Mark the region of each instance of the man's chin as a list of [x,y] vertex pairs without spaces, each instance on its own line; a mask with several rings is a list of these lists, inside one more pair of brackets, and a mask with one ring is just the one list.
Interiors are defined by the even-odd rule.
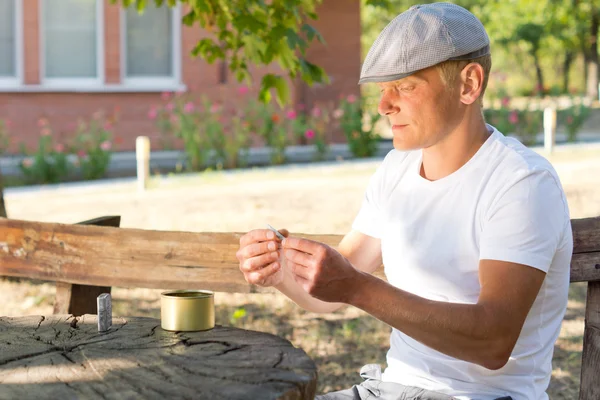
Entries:
[[419,149],[423,147],[418,144],[413,142],[409,142],[405,140],[400,140],[400,138],[394,137],[393,140],[393,145],[395,150],[402,151],[411,151]]

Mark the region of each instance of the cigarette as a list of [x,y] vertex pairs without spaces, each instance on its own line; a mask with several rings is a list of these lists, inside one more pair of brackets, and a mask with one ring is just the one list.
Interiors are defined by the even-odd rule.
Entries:
[[267,224],[268,228],[274,232],[277,237],[281,240],[284,240],[285,238],[282,234],[273,227],[271,225]]

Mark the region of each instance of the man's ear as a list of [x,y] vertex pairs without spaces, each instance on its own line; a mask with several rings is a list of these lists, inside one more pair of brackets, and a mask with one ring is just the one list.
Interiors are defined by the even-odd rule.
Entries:
[[475,103],[481,95],[484,79],[484,71],[482,66],[478,63],[470,63],[463,68],[460,75],[460,94],[461,102],[468,105]]

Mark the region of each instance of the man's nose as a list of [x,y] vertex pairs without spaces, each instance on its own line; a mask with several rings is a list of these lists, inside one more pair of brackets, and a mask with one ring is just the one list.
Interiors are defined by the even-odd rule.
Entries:
[[393,114],[399,112],[399,107],[388,94],[383,94],[380,100],[378,107],[378,111],[381,116],[385,116]]

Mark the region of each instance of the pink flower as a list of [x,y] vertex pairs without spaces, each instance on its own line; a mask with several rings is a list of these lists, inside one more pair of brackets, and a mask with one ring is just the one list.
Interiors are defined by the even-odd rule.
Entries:
[[4,121],[4,124],[7,129],[11,127],[12,125],[12,124],[11,120],[8,119]]
[[48,120],[45,118],[40,118],[38,121],[38,127],[43,127],[47,125],[48,124]]
[[112,143],[109,141],[104,141],[100,144],[100,148],[104,151],[109,151],[112,147]]
[[341,118],[344,114],[344,110],[342,109],[337,109],[333,112],[333,116],[336,120],[337,119]]
[[243,86],[239,88],[238,87],[238,92],[240,95],[244,95],[248,93],[249,92],[249,88],[247,86]]
[[27,158],[22,161],[22,165],[27,168],[31,167],[33,164],[33,160],[31,158]]
[[286,113],[286,117],[291,120],[292,120],[296,119],[297,115],[296,111],[292,110],[290,110]]
[[350,95],[346,98],[347,102],[351,104],[356,102],[358,98],[357,97],[357,96],[352,94]]
[[509,122],[513,124],[517,124],[519,120],[518,112],[515,110],[514,110],[510,113],[509,118]]
[[213,103],[215,104],[212,104],[209,111],[214,114],[215,113],[219,112],[221,110],[221,106],[217,103]]
[[51,136],[51,130],[48,128],[43,128],[41,131],[41,136],[48,137],[46,136]]
[[501,103],[503,107],[508,107],[510,104],[510,98],[506,96],[501,99]]
[[320,117],[322,113],[322,112],[320,108],[315,106],[316,107],[313,107],[311,111],[311,115],[316,118]]
[[573,118],[570,114],[567,118],[567,123],[569,124],[573,123]]
[[107,121],[106,121],[103,126],[103,129],[107,131],[112,129],[112,127],[113,127],[111,122]]
[[154,120],[156,119],[158,115],[158,111],[157,111],[156,107],[152,107],[148,112],[148,117],[150,120]]
[[84,150],[80,150],[77,152],[77,156],[80,158],[84,158],[88,155],[87,154]]
[[55,152],[60,153],[62,153],[64,151],[65,147],[64,145],[59,143],[60,144],[56,144],[54,148]]
[[171,112],[173,111],[175,107],[174,103],[168,103],[165,108],[166,108],[167,111]]
[[307,139],[311,139],[314,138],[315,134],[314,130],[310,129],[309,129],[305,132],[305,136]]
[[163,92],[161,95],[161,99],[164,101],[169,101],[172,95],[170,92]]
[[190,113],[194,111],[194,104],[191,102],[189,102],[185,104],[184,108],[184,112],[186,113]]
[[300,102],[297,106],[298,110],[303,111],[307,108],[306,107],[305,104],[301,103]]

